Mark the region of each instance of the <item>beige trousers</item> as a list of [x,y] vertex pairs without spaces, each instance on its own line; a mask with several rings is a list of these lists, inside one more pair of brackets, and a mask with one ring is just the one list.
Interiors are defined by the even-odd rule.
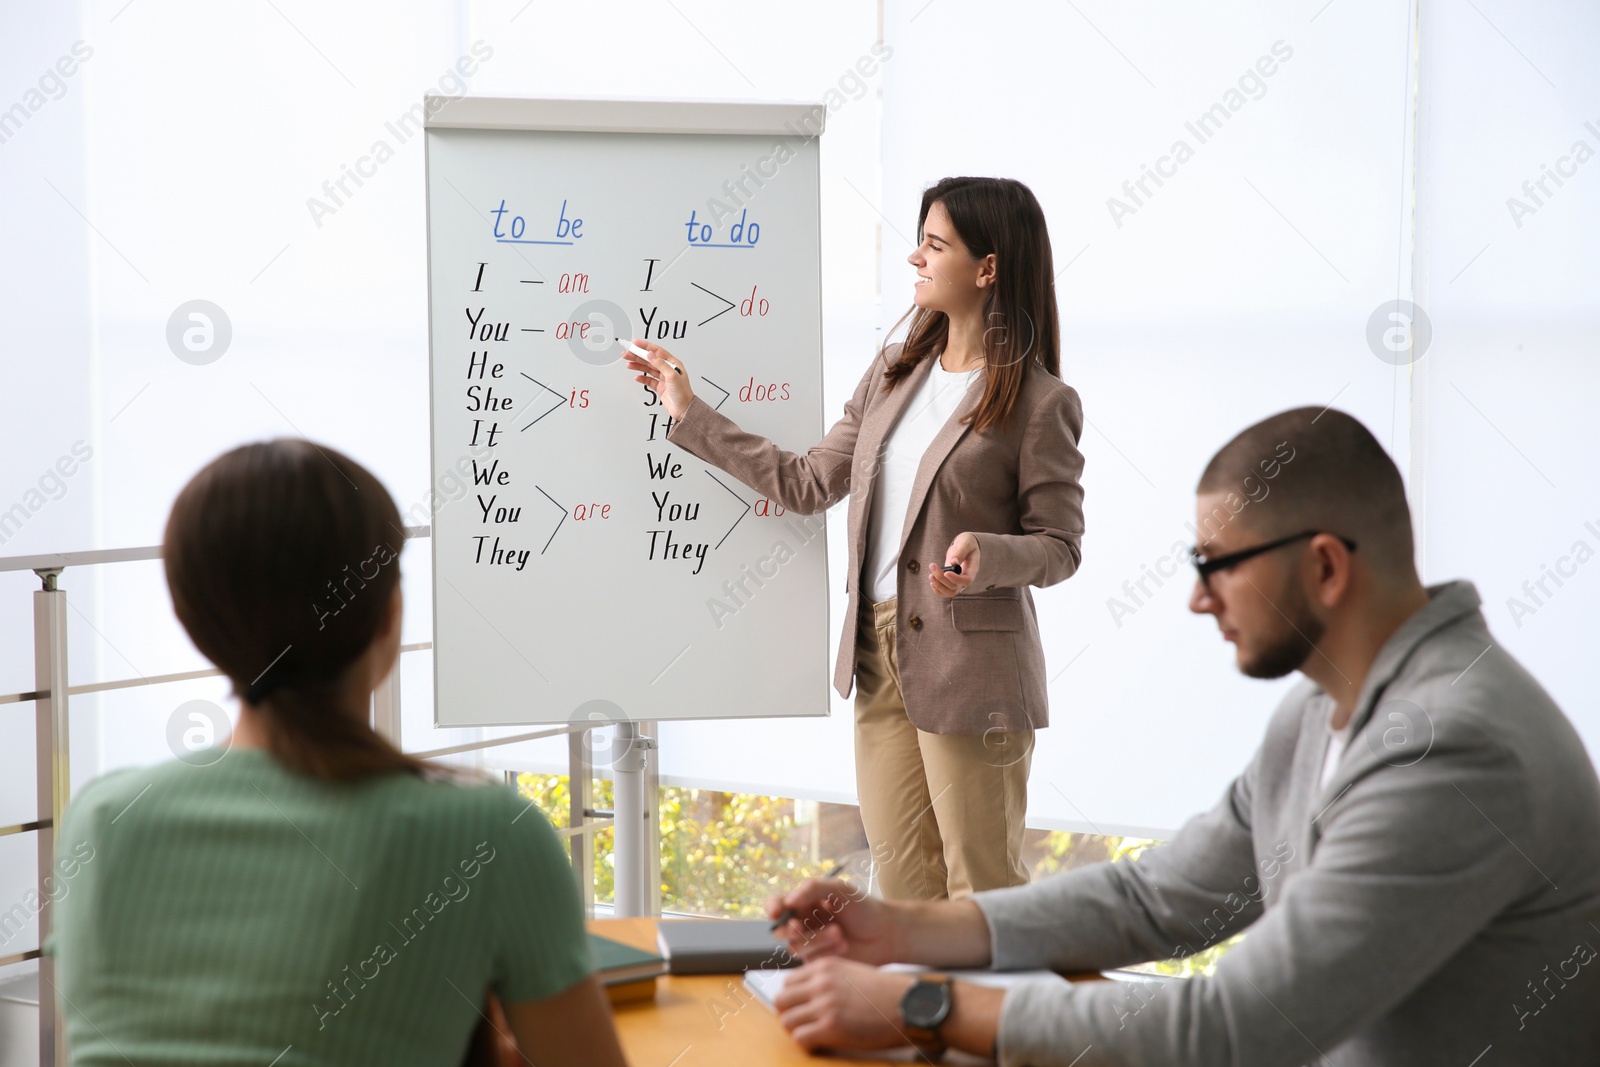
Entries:
[[874,603],[865,602],[856,637],[855,756],[860,811],[877,870],[877,882],[884,897],[891,899],[957,898],[976,891],[1028,883],[1021,856],[1033,731],[1025,730],[972,735],[927,733],[908,720],[901,693],[896,638],[896,599]]

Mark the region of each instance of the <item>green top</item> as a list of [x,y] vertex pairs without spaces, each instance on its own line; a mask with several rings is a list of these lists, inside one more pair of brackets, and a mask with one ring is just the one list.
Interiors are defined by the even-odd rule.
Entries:
[[74,1066],[182,1065],[459,1065],[489,986],[508,1004],[543,999],[569,988],[594,970],[575,882],[561,842],[540,812],[505,785],[431,781],[396,773],[353,784],[329,784],[290,771],[261,749],[236,749],[205,767],[179,761],[110,773],[84,786],[69,808],[58,844],[56,923],[47,949],[54,957]]

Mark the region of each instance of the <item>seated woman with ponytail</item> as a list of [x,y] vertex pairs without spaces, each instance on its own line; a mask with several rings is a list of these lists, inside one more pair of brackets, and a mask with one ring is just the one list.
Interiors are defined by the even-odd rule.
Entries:
[[368,725],[370,693],[396,665],[401,627],[399,557],[405,535],[393,500],[372,474],[344,455],[300,440],[280,440],[236,448],[204,467],[180,493],[166,527],[162,557],[176,615],[199,650],[228,676],[243,701],[228,743],[152,767],[118,770],[86,785],[71,804],[56,847],[78,861],[47,949],[57,958],[59,999],[75,1065],[420,1065],[457,1067],[480,1026],[542,1067],[624,1065],[605,997],[596,980],[571,867],[549,822],[509,787],[432,767],[400,752]]

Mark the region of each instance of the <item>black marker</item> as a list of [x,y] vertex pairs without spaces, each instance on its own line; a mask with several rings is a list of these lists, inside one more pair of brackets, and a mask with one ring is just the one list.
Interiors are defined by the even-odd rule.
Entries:
[[952,572],[958,575],[962,573],[961,564],[955,564],[953,565],[942,565],[941,569],[945,572]]

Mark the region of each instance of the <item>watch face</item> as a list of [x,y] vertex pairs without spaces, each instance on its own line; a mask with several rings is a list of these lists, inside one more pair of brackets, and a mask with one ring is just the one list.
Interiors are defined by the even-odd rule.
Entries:
[[949,1011],[949,986],[944,983],[918,982],[907,991],[902,1002],[902,1013],[908,1025],[932,1030],[943,1022]]

